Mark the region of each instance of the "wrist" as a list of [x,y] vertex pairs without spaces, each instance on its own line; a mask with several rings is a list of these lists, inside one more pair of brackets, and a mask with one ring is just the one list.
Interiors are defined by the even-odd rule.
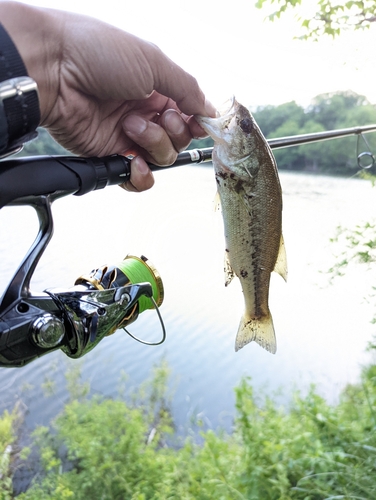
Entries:
[[38,87],[41,119],[39,123],[43,126],[57,98],[60,54],[59,33],[59,25],[56,21],[53,11],[33,7],[16,2],[0,2],[0,16],[1,22],[15,45],[26,67],[28,75],[37,83]]

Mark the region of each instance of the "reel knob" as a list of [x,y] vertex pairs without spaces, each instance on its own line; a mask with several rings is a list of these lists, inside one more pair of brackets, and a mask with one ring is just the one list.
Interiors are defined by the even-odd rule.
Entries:
[[55,316],[51,314],[45,314],[35,320],[31,327],[31,332],[34,343],[38,346],[42,348],[50,349],[59,345],[63,339],[65,334],[65,328],[63,323],[60,319]]

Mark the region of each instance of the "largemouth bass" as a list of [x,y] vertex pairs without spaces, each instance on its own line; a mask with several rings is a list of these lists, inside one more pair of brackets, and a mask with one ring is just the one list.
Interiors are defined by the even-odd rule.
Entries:
[[272,353],[276,353],[276,341],[273,323],[268,303],[270,276],[273,269],[286,280],[287,276],[287,264],[282,231],[282,194],[275,159],[269,146],[250,112],[233,98],[230,108],[217,118],[197,117],[197,121],[214,140],[213,163],[223,217],[226,246],[225,255],[225,285],[227,286],[236,275],[240,280],[245,302],[245,311],[240,323],[235,342],[235,350],[237,351],[253,340]]

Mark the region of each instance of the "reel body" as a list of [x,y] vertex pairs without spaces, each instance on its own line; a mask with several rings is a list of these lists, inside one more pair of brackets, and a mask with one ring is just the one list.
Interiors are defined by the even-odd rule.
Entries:
[[163,341],[165,337],[164,327],[158,308],[163,302],[163,283],[157,271],[146,257],[126,256],[124,260],[115,265],[98,267],[90,273],[79,277],[72,288],[66,289],[53,288],[37,293],[30,290],[30,281],[38,263],[53,234],[52,202],[62,196],[74,193],[65,191],[42,195],[24,197],[11,201],[11,205],[31,205],[37,212],[39,223],[39,232],[34,242],[19,267],[0,300],[0,367],[21,367],[37,358],[60,348],[70,358],[78,358],[90,351],[105,337],[134,322],[142,312],[148,309],[156,309],[163,328]]

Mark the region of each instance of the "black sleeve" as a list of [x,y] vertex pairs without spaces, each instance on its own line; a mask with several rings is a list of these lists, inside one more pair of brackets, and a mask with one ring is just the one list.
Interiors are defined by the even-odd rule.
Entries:
[[40,121],[40,115],[38,95],[36,83],[28,76],[26,68],[20,55],[12,40],[2,25],[0,23],[0,156],[9,154],[37,135],[36,130]]

